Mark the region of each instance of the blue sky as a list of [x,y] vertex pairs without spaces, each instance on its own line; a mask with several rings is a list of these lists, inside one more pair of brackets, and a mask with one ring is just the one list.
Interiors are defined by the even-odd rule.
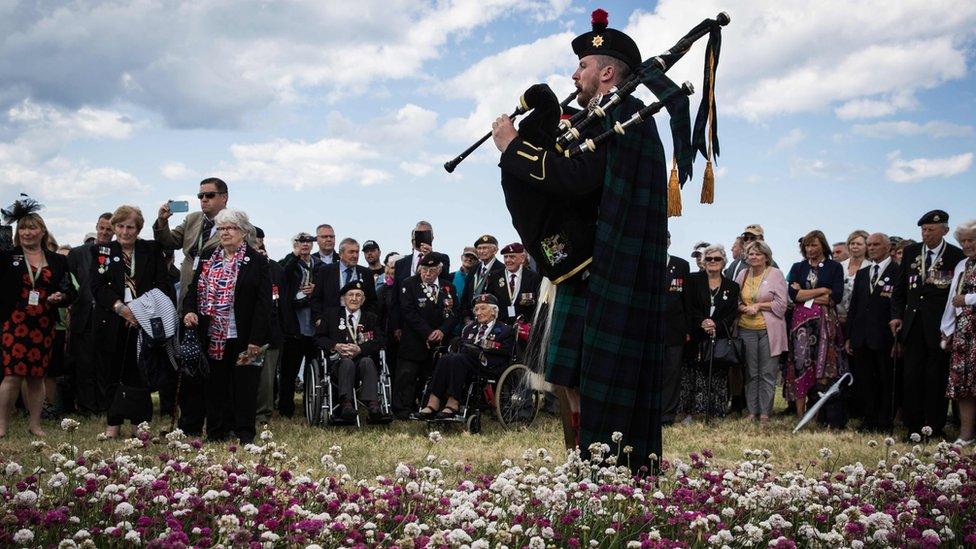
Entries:
[[[440,166],[474,140],[534,82],[548,82],[560,96],[570,91],[575,61],[568,42],[589,28],[589,12],[600,6],[610,12],[610,25],[632,34],[645,57],[662,52],[697,22],[724,10],[730,14],[717,81],[721,156],[718,162],[715,205],[697,205],[703,161],[684,191],[684,217],[672,219],[673,252],[686,258],[695,240],[730,242],[747,223],[762,223],[780,265],[797,260],[796,238],[812,228],[822,228],[833,242],[857,228],[915,237],[917,217],[933,208],[947,209],[953,223],[976,217],[973,160],[976,149],[976,85],[973,74],[976,3],[969,1],[838,2],[752,1],[571,2],[567,0],[393,1],[365,0],[357,2],[236,2],[0,3],[0,200],[6,204],[23,191],[45,202],[48,225],[59,240],[77,244],[99,213],[125,203],[141,206],[150,222],[164,200],[191,198],[201,177],[216,175],[230,183],[232,207],[243,209],[268,233],[272,256],[284,255],[291,235],[328,221],[341,237],[378,240],[384,251],[407,251],[410,228],[421,218],[434,223],[436,248],[457,260],[462,248],[487,231],[506,243],[516,239],[498,184],[497,151],[488,144],[449,176]],[[671,73],[675,79],[701,83],[703,41]],[[665,115],[657,123],[669,143]]]

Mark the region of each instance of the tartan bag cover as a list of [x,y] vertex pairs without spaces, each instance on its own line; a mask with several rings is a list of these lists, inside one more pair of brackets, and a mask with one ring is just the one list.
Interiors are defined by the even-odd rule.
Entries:
[[[664,314],[666,299],[667,168],[662,144],[654,122],[650,120],[608,142],[607,164],[594,249],[594,259],[590,271],[583,342],[580,384],[581,410],[580,446],[585,458],[591,443],[607,443],[615,454],[611,435],[615,430],[623,433],[623,445],[633,446],[629,464],[635,473],[643,466],[656,467],[647,459],[650,453],[661,456],[661,380],[664,351]],[[629,96],[603,123],[607,130],[618,120],[625,120],[644,105],[640,100]]]

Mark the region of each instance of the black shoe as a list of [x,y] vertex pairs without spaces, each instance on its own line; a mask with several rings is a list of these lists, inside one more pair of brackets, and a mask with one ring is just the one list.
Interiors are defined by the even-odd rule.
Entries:
[[392,416],[385,414],[382,410],[378,405],[368,407],[368,422],[372,424],[379,424],[388,423],[392,420]]
[[[435,418],[438,413],[429,407],[425,407],[416,413],[410,414],[409,418],[413,420],[425,421],[429,421]],[[431,411],[425,413],[424,409]]]
[[439,420],[451,420],[455,419],[459,411],[450,407],[445,406],[443,409],[434,416],[434,419]]
[[357,415],[356,411],[350,403],[343,403],[340,410],[340,416],[342,420],[349,422],[354,422]]

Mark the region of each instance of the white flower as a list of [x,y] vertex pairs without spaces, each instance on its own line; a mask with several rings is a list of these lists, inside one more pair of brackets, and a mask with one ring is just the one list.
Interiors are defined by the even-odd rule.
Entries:
[[921,434],[926,437],[928,437],[932,435],[933,431],[931,427],[927,426],[923,426],[921,429]]
[[6,465],[5,470],[5,474],[8,476],[12,476],[19,475],[23,470],[22,466],[15,462],[11,462]]
[[135,509],[130,503],[126,502],[120,502],[115,508],[114,513],[121,516],[128,516],[134,513]]
[[63,431],[69,432],[73,432],[80,426],[79,422],[71,418],[65,418],[61,420],[60,427]]
[[14,542],[20,544],[24,545],[30,543],[34,539],[34,535],[32,531],[28,529],[24,528],[19,530],[14,534],[13,538]]
[[541,537],[535,536],[530,539],[530,540],[528,545],[530,549],[545,549],[546,545],[545,541]]
[[273,435],[271,431],[266,429],[260,433],[260,439],[263,441],[270,441],[273,439]]
[[440,442],[443,438],[440,432],[438,431],[431,431],[428,436],[428,438],[431,442],[436,444],[436,443]]
[[921,436],[917,433],[913,433],[910,435],[910,439],[913,443],[917,443],[921,441]]
[[130,530],[125,534],[124,539],[129,542],[137,544],[141,542],[141,538],[139,533],[134,530]]
[[447,540],[451,542],[453,546],[454,545],[466,544],[472,541],[471,537],[463,530],[459,528],[453,530],[447,534]]
[[13,502],[16,506],[17,505],[33,506],[36,502],[38,498],[37,493],[31,490],[25,490],[14,495]]
[[623,438],[623,434],[618,431],[614,431],[611,436],[611,440],[615,443],[619,443],[621,442]]

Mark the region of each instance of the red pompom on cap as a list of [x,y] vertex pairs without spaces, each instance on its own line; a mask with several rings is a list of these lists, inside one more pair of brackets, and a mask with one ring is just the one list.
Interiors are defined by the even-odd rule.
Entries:
[[602,9],[597,9],[592,12],[592,30],[596,32],[600,32],[604,30],[608,27],[608,12]]

